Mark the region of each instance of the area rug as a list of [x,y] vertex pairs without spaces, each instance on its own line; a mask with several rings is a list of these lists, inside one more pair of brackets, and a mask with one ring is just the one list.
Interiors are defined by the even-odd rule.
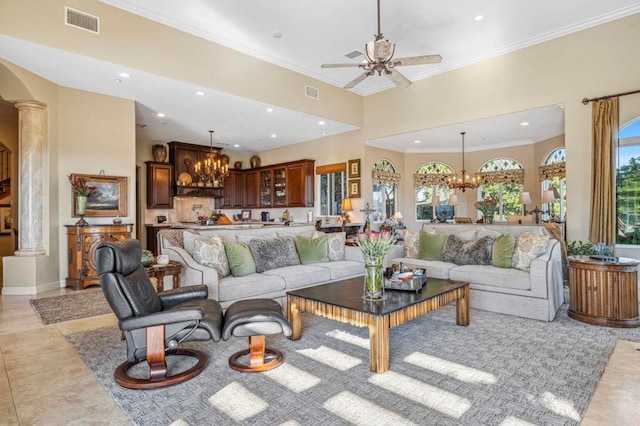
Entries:
[[50,324],[110,313],[113,312],[101,291],[82,290],[77,292],[58,296],[34,299],[29,300],[31,305],[43,324]]
[[120,388],[113,380],[113,371],[125,358],[125,343],[120,341],[120,332],[115,326],[74,334],[66,337],[116,402],[136,425],[225,425],[229,424],[272,425],[412,424],[423,425],[578,425],[618,338],[640,341],[640,329],[615,329],[591,326],[569,319],[564,305],[555,321],[549,323],[475,310],[471,310],[471,323],[467,328],[455,325],[455,307],[448,306],[390,330],[390,370],[382,375],[369,372],[368,330],[307,314],[303,315],[302,339],[294,342],[280,336],[268,336],[267,344],[285,353],[285,361],[280,367],[265,373],[238,373],[227,366],[229,355],[247,346],[246,338],[233,338],[226,342],[189,344],[210,354],[210,363],[202,374],[187,382],[160,390],[139,391]]

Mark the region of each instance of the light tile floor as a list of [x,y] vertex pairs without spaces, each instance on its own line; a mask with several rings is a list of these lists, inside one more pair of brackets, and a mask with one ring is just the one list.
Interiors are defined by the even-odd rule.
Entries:
[[[115,324],[116,318],[111,314],[43,326],[29,304],[30,296],[0,296],[0,425],[73,425],[102,424],[125,425],[131,423],[110,397],[63,336],[68,334]],[[615,348],[582,421],[582,425],[640,425],[640,343],[620,341]],[[66,292],[62,289],[38,295],[34,297],[47,297]],[[98,287],[82,291],[100,291]]]

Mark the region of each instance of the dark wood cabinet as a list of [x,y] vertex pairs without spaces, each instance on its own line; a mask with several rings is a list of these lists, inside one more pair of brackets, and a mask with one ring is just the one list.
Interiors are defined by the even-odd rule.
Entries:
[[156,256],[160,254],[157,242],[157,236],[159,231],[163,229],[169,229],[170,227],[169,225],[165,226],[151,225],[146,225],[146,249],[152,252]]
[[68,276],[66,279],[66,287],[72,287],[77,290],[92,285],[100,285],[100,282],[94,257],[95,250],[100,242],[104,242],[115,241],[130,238],[133,228],[133,224],[122,224],[118,225],[96,225],[84,226],[66,225],[67,230],[68,258]]
[[244,197],[244,207],[251,208],[255,208],[259,207],[260,187],[259,177],[259,172],[257,170],[253,171],[245,172],[244,181],[245,184],[244,189],[245,190]]
[[239,170],[230,170],[229,175],[225,178],[223,191],[223,195],[220,208],[240,208],[244,206],[244,173]]
[[290,207],[312,207],[314,202],[314,160],[302,160],[298,162],[290,163],[287,167],[287,205]]
[[173,141],[167,144],[169,147],[169,162],[174,168],[175,180],[172,181],[174,190],[174,195],[183,195],[219,198],[223,198],[223,185],[216,186],[212,183],[207,184],[201,181],[195,170],[196,163],[202,162],[213,155],[219,158],[222,148],[205,146]]
[[270,168],[264,168],[259,171],[259,189],[260,193],[259,200],[259,207],[264,207],[269,208],[273,206],[273,170]]
[[147,209],[173,209],[173,166],[169,163],[149,161],[145,163],[147,168]]

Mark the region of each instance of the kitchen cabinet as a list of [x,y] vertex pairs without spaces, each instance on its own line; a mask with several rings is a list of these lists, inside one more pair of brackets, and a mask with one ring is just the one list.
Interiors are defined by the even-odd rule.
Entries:
[[195,166],[198,162],[202,162],[211,156],[213,150],[214,158],[221,156],[222,148],[199,145],[191,144],[173,141],[167,144],[169,147],[169,163],[174,166],[175,180],[173,181],[174,195],[183,195],[219,198],[223,198],[223,188],[221,184],[215,187],[212,183],[207,184],[200,181],[200,178],[195,171]]
[[173,209],[173,167],[170,163],[146,161],[147,173],[147,209]]
[[244,207],[251,208],[255,208],[259,207],[260,187],[259,177],[259,173],[256,169],[251,171],[245,172],[244,181]]
[[287,164],[287,207],[313,207],[314,201],[314,160],[302,160],[300,161]]
[[131,234],[133,229],[133,224],[120,224],[118,225],[94,225],[84,226],[66,225],[67,230],[68,266],[68,276],[66,279],[66,286],[79,290],[91,285],[100,285],[100,282],[94,257],[95,250],[101,242],[111,242],[131,238]]
[[270,168],[264,169],[259,171],[259,189],[260,193],[259,202],[259,207],[264,207],[268,208],[273,206],[273,170]]
[[228,175],[225,179],[223,187],[223,194],[220,207],[224,209],[235,208],[240,208],[244,206],[244,188],[245,184],[244,173],[239,170],[230,170]]

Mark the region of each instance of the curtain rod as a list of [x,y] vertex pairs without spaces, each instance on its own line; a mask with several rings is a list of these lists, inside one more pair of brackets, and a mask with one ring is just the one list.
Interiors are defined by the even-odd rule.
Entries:
[[592,102],[611,98],[616,97],[624,96],[634,94],[640,93],[640,90],[636,90],[634,91],[627,92],[611,95],[609,95],[591,99],[585,98],[581,101],[584,105],[586,105],[590,102]]

